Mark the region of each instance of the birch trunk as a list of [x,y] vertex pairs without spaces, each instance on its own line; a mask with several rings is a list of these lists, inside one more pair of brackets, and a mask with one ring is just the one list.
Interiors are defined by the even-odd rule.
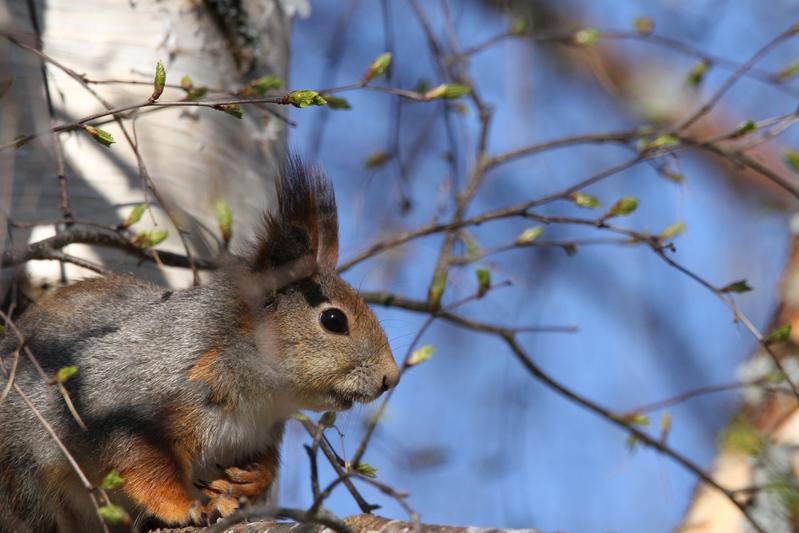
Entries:
[[[241,245],[252,233],[272,194],[272,174],[286,150],[286,124],[277,117],[286,110],[249,107],[242,121],[210,108],[171,108],[139,113],[135,123],[124,121],[129,135],[137,140],[142,162],[165,204],[159,206],[152,192],[145,193],[135,152],[118,125],[112,121],[100,127],[111,133],[117,142],[107,149],[81,131],[40,137],[19,149],[0,153],[0,209],[13,220],[60,220],[64,215],[58,176],[57,142],[61,142],[66,168],[66,183],[73,217],[115,225],[125,219],[134,206],[148,200],[153,207],[134,228],[168,230],[169,238],[157,248],[186,253],[175,226],[166,215],[166,208],[183,231],[194,255],[209,257],[218,251],[220,238],[213,207],[218,199],[227,202],[234,212],[233,243]],[[287,79],[291,12],[297,2],[270,0],[192,0],[163,2],[155,0],[0,0],[0,26],[3,32],[34,48],[38,37],[31,21],[31,4],[35,7],[44,54],[92,80],[133,80],[152,81],[157,60],[163,61],[167,71],[167,83],[178,83],[185,74],[197,85],[234,91],[261,75],[272,74]],[[40,57],[0,38],[0,81],[13,77],[13,85],[0,103],[0,142],[104,110],[104,105],[76,80],[50,62],[45,65],[54,118],[48,112]],[[136,274],[180,287],[191,283],[193,274],[185,269],[141,265],[120,252],[73,244],[63,252],[102,263],[110,270],[135,270]],[[31,261],[24,267],[31,278],[39,282],[67,281],[94,274],[83,268],[54,261]],[[116,84],[89,84],[110,106],[143,103],[153,91],[150,85]],[[12,230],[5,245],[17,248],[54,234],[58,228],[53,223]],[[186,95],[181,89],[166,89],[160,100],[179,100]],[[0,218],[0,231],[7,235],[6,216]]]

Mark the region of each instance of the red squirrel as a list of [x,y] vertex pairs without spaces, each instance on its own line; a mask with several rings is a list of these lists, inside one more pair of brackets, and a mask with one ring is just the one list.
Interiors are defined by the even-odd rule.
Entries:
[[[204,525],[211,517],[231,515],[243,496],[254,501],[266,493],[278,473],[280,445],[286,420],[299,409],[345,410],[355,402],[369,402],[398,383],[399,373],[381,325],[357,292],[334,272],[338,256],[338,221],[333,186],[321,171],[291,156],[276,180],[277,208],[265,217],[264,229],[248,253],[225,256],[207,285],[175,291],[122,274],[90,279],[51,292],[32,305],[16,323],[47,375],[74,364],[79,370],[64,384],[87,429],[81,429],[62,398],[24,357],[19,360],[15,381],[30,398],[94,484],[114,469],[125,481],[110,497],[134,516],[143,512],[166,525]],[[60,449],[20,398],[12,392],[0,406],[0,531],[85,532],[101,528],[88,495]],[[0,344],[0,353],[8,365],[19,340],[9,333]],[[0,373],[0,391],[6,384]]]

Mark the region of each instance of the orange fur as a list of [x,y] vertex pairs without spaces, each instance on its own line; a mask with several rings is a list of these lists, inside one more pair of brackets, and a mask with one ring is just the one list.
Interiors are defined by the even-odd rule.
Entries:
[[199,381],[205,383],[210,389],[209,401],[217,405],[224,405],[227,410],[231,410],[235,408],[237,403],[236,397],[231,392],[228,386],[223,382],[219,378],[222,374],[217,367],[217,361],[222,353],[222,349],[215,347],[210,349],[198,359],[194,366],[188,371],[188,381]]
[[125,481],[123,488],[130,498],[156,516],[169,523],[183,523],[189,519],[189,513],[194,502],[186,486],[186,474],[179,460],[137,438],[130,448],[130,452],[123,457],[118,468]]

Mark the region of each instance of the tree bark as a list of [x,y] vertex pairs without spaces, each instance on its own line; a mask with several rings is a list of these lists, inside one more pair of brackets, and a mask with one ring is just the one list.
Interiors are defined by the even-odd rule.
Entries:
[[[152,191],[147,191],[137,157],[120,126],[113,121],[99,126],[113,135],[116,143],[106,148],[81,131],[43,136],[16,150],[0,153],[0,208],[14,220],[57,220],[66,215],[58,174],[60,141],[65,165],[70,215],[115,226],[125,219],[134,206],[148,199],[154,208],[133,229],[166,228],[170,237],[158,248],[185,254],[178,231],[164,209],[180,226],[194,255],[209,257],[219,250],[220,235],[214,212],[215,201],[224,200],[232,207],[234,244],[244,242],[253,234],[272,194],[272,174],[286,152],[286,123],[275,116],[285,114],[285,108],[265,109],[247,107],[243,121],[216,110],[171,108],[140,112],[136,121],[125,121],[126,132],[135,141],[146,171],[165,205],[159,205]],[[234,91],[261,75],[273,74],[285,80],[288,71],[290,20],[279,0],[253,0],[189,2],[75,0],[0,0],[0,26],[4,33],[33,48],[39,48],[37,32],[41,37],[41,51],[90,80],[153,80],[156,62],[162,60],[167,70],[167,83],[178,84],[184,75],[190,76],[194,85]],[[44,63],[53,113],[49,112],[40,57],[0,38],[0,71],[2,80],[13,76],[13,85],[2,101],[2,141],[7,142],[19,135],[45,130],[57,123],[74,120],[106,108],[81,84],[51,62]],[[63,252],[104,264],[112,270],[136,270],[136,274],[180,286],[191,284],[192,271],[146,265],[141,269],[129,256],[76,244]],[[110,106],[145,102],[152,92],[150,84],[88,84]],[[94,274],[80,267],[51,261],[34,261],[25,266],[30,277],[38,281],[64,281]],[[55,224],[13,230],[13,241],[5,246],[21,247],[57,232]],[[186,96],[183,90],[168,87],[159,100],[178,100]],[[2,217],[0,231],[6,231],[6,219]]]

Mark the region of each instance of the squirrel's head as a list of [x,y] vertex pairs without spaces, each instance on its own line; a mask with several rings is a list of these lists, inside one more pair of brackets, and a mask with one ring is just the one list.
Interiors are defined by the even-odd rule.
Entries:
[[369,402],[398,383],[399,373],[384,332],[372,311],[353,288],[339,277],[335,270],[338,257],[338,224],[335,197],[330,182],[319,169],[303,165],[297,157],[289,157],[289,161],[276,180],[277,201],[275,210],[265,217],[265,227],[252,252],[246,259],[247,279],[251,281],[248,299],[254,311],[256,340],[262,357],[300,407],[315,410],[340,410],[350,408],[353,402]]

